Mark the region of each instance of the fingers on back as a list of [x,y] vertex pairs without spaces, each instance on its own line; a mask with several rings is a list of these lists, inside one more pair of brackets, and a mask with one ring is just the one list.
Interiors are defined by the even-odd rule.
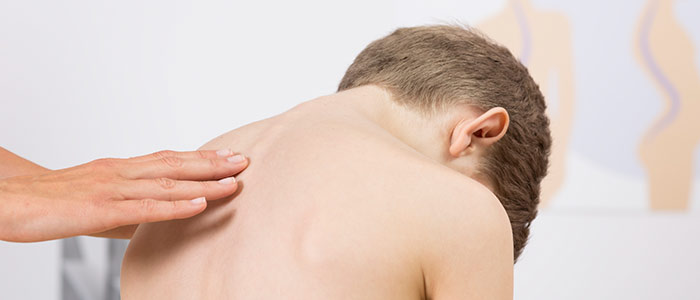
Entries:
[[195,203],[191,200],[185,200],[165,201],[153,199],[141,199],[139,200],[128,200],[117,203],[122,213],[117,222],[117,226],[155,222],[177,219],[189,218],[202,212],[207,206],[206,201]]

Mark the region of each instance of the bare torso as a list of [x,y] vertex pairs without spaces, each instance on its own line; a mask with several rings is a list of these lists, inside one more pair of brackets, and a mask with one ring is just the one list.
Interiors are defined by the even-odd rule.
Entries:
[[466,177],[430,160],[369,123],[360,122],[342,113],[317,114],[312,118],[297,111],[307,111],[303,107],[277,117],[248,125],[218,137],[202,148],[207,149],[231,148],[246,154],[250,160],[250,167],[238,177],[240,193],[236,197],[210,202],[205,213],[190,219],[140,225],[132,240],[123,262],[122,275],[122,298],[128,299],[425,299],[424,267],[425,245],[436,244],[441,237],[431,235],[431,220],[438,220],[452,209],[450,203],[443,203],[441,194],[453,185],[478,185]]

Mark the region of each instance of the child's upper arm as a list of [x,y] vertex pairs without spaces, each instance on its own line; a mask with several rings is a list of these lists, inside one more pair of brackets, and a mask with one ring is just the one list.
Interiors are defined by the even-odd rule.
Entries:
[[446,205],[441,211],[441,216],[435,220],[431,219],[426,226],[430,235],[424,252],[423,267],[426,285],[426,293],[429,299],[439,300],[444,299],[513,299],[513,247],[510,223],[506,213],[498,200],[484,187],[467,186],[464,190],[444,195],[448,199],[442,199],[440,203]]

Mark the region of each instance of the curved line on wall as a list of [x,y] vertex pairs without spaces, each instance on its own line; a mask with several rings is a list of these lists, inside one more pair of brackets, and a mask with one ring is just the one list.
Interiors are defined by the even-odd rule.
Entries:
[[669,111],[662,116],[652,127],[648,137],[652,138],[668,126],[677,116],[681,106],[679,93],[655,61],[650,49],[649,36],[651,30],[651,26],[657,11],[658,1],[653,1],[645,14],[640,32],[639,46],[641,51],[643,61],[649,69],[653,78],[660,84],[663,91],[670,100],[670,106]]
[[520,4],[516,1],[512,1],[514,8],[516,16],[520,29],[521,33],[522,45],[522,49],[520,57],[520,60],[523,65],[527,66],[531,56],[532,46],[531,29],[530,29],[523,9]]

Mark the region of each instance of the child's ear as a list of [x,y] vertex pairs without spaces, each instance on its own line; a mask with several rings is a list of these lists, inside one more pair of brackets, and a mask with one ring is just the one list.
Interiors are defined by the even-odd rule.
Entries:
[[465,119],[459,122],[455,127],[452,132],[451,140],[449,150],[450,154],[455,157],[473,152],[477,147],[481,147],[485,148],[499,140],[506,133],[509,123],[509,116],[506,110],[501,107],[495,107],[482,114],[474,119]]

